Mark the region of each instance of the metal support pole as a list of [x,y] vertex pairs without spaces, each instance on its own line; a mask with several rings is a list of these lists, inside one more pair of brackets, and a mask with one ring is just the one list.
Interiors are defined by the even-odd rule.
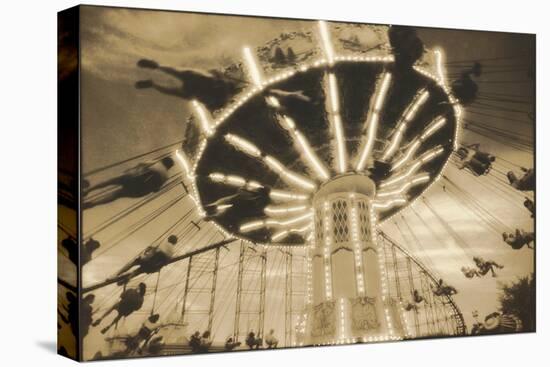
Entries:
[[398,264],[397,259],[395,247],[393,244],[391,244],[392,256],[394,271],[395,280],[396,286],[396,295],[400,302],[401,301],[402,301],[401,289],[400,285],[399,274]]
[[260,295],[259,313],[258,328],[258,337],[263,339],[264,335],[264,329],[265,307],[265,303],[266,281],[266,271],[267,255],[267,251],[264,250],[261,255],[261,272]]
[[185,321],[185,315],[187,298],[189,290],[189,283],[192,266],[192,262],[193,256],[189,257],[188,266],[186,276],[185,286],[184,291],[182,302],[181,323],[183,324]]
[[[378,243],[379,243],[379,248],[377,251],[381,250],[383,255],[386,280],[387,279],[390,298],[394,296],[392,287],[389,286],[391,279],[391,274],[389,270],[390,263],[389,262],[388,248],[386,239],[378,234],[376,238]],[[390,241],[390,245],[393,249],[393,245]],[[396,275],[394,272],[394,276]]]
[[214,315],[214,308],[216,291],[217,281],[218,268],[219,262],[219,256],[220,248],[218,247],[215,251],[215,256],[212,283],[210,300],[209,311],[208,322],[208,326],[207,330],[210,331],[212,330],[213,319]]
[[293,289],[293,284],[292,280],[293,276],[292,268],[293,258],[292,254],[289,249],[289,251],[285,253],[286,261],[285,286],[285,346],[290,346],[292,342],[292,321],[293,309],[292,305]]
[[[407,257],[407,266],[409,285],[411,296],[411,300],[412,298],[414,303],[414,292],[415,288],[413,275],[412,270],[412,266],[410,257]],[[420,337],[420,327],[419,323],[418,314],[416,310],[414,310],[414,317],[413,315],[415,326],[415,330],[416,334],[415,337]]]
[[435,323],[437,327],[437,332],[440,333],[444,332],[443,328],[442,330],[441,317],[441,311],[440,304],[442,304],[441,300],[434,299],[434,303]]
[[242,286],[244,263],[244,258],[246,247],[244,241],[241,241],[239,260],[238,274],[237,283],[236,308],[235,314],[234,329],[233,336],[236,343],[239,337],[239,333],[240,327],[239,328],[240,319],[240,315],[242,292]]
[[[437,327],[436,322],[437,318],[436,309],[435,311],[434,307],[436,300],[436,299],[433,293],[434,292],[430,292],[430,300],[431,298],[430,305],[432,317],[432,326],[435,333],[437,333]],[[426,279],[427,284],[428,283],[428,279]]]
[[[433,334],[435,331],[434,325],[433,306],[433,294],[425,275],[422,276],[421,281],[422,287],[425,293],[425,308],[426,322],[428,329],[428,334]],[[429,318],[431,315],[431,321]]]
[[162,269],[162,268],[158,271],[157,276],[157,278],[155,288],[155,292],[153,300],[153,302],[150,314],[153,315],[154,313],[156,302],[158,290],[158,288],[160,280],[160,276]]

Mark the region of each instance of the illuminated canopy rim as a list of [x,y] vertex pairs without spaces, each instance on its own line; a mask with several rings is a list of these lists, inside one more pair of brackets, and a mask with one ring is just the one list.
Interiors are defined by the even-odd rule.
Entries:
[[[421,165],[418,173],[429,173],[429,180],[411,186],[405,196],[405,204],[378,209],[379,220],[383,220],[399,211],[423,193],[442,171],[454,148],[458,129],[458,120],[453,98],[436,77],[420,69],[395,70],[391,57],[385,58],[354,60],[339,57],[332,66],[322,63],[293,68],[283,72],[280,77],[266,80],[262,87],[254,87],[237,97],[235,104],[229,106],[214,117],[215,133],[204,139],[195,158],[195,194],[199,205],[204,205],[236,193],[238,189],[234,186],[212,181],[208,176],[215,172],[245,178],[274,189],[289,191],[312,196],[313,192],[289,186],[259,158],[247,154],[228,143],[225,135],[230,134],[243,138],[260,149],[262,154],[274,157],[289,170],[309,179],[319,186],[322,182],[305,162],[290,132],[279,123],[282,114],[292,118],[297,128],[306,139],[332,177],[336,176],[334,152],[331,148],[332,135],[330,117],[326,104],[327,98],[323,83],[329,70],[336,76],[346,151],[349,158],[348,171],[352,173],[361,145],[361,141],[367,130],[367,119],[373,96],[384,73],[391,73],[391,82],[382,108],[379,113],[379,122],[371,159],[365,168],[372,166],[372,159],[381,160],[409,106],[424,91],[430,93],[425,103],[416,112],[409,122],[397,147],[393,163],[402,158],[415,140],[439,118],[445,118],[445,123],[423,141],[411,156],[410,163],[438,147],[442,147],[442,153]],[[279,241],[273,241],[272,237],[276,229],[263,227],[243,234],[239,229],[243,223],[267,217],[263,209],[252,203],[249,207],[232,208],[217,216],[213,221],[230,234],[257,243],[304,244],[308,232],[290,234]],[[282,108],[276,109],[268,104],[266,98],[270,89],[289,91],[300,91],[312,100],[306,102],[297,98],[278,98]],[[374,179],[379,193],[381,179]],[[291,201],[283,204],[291,205],[296,204]],[[273,202],[268,205],[282,204]]]

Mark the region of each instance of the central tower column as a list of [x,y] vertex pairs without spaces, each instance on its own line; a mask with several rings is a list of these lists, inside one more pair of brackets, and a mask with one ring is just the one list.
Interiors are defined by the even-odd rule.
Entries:
[[309,248],[308,259],[308,283],[307,308],[302,330],[305,344],[332,344],[400,339],[404,336],[401,312],[395,301],[388,296],[383,249],[377,245],[375,226],[376,217],[372,208],[372,200],[375,195],[375,183],[367,176],[356,174],[341,175],[321,186],[313,199],[314,221],[314,235]]

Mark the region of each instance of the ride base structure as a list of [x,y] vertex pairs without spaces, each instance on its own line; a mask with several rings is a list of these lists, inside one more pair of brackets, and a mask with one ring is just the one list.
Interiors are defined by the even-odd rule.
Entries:
[[389,296],[383,260],[382,250],[377,243],[376,228],[376,218],[371,203],[376,191],[374,182],[367,176],[355,174],[346,174],[335,178],[321,186],[313,198],[314,226],[313,248],[309,251],[307,260],[311,273],[308,280],[307,311],[303,328],[302,343],[306,345],[319,345],[377,341],[398,340],[407,336],[403,307],[399,302]]

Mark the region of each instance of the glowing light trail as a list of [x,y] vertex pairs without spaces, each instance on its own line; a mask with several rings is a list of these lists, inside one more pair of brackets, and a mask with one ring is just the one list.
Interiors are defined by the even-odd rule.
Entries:
[[[298,147],[300,153],[304,160],[306,165],[323,181],[329,180],[330,176],[328,171],[312,148],[305,136],[296,128],[296,125],[293,119],[286,115],[281,114],[277,119],[277,120],[282,127],[289,132],[294,142]],[[274,106],[280,106],[279,101],[273,97],[267,97],[272,99],[270,103]]]
[[376,136],[377,128],[378,128],[379,114],[384,102],[392,77],[390,73],[384,73],[384,74],[378,86],[375,100],[367,119],[368,124],[367,133],[363,139],[363,145],[360,151],[358,160],[356,166],[356,171],[362,171],[365,167],[372,150]]
[[268,215],[272,216],[276,216],[285,215],[297,212],[301,212],[306,210],[310,207],[304,204],[301,205],[289,206],[269,206],[265,207],[264,212]]
[[209,118],[208,114],[205,108],[202,104],[195,100],[191,102],[199,119],[201,129],[206,136],[209,137],[213,135],[215,131],[210,122],[211,118]]
[[301,201],[306,200],[310,197],[308,195],[285,191],[282,190],[272,189],[269,194],[271,199],[273,200],[280,201]]
[[320,21],[318,22],[319,28],[319,33],[321,38],[323,49],[327,58],[329,65],[333,65],[334,61],[334,52],[327,24],[325,21]]
[[395,175],[391,177],[386,181],[382,182],[379,186],[382,188],[390,186],[408,178],[418,170],[423,164],[427,163],[445,151],[441,146],[438,146],[433,149],[426,152],[422,155],[403,173]]
[[310,230],[312,226],[312,224],[311,223],[302,227],[296,228],[292,228],[285,230],[284,230],[277,232],[271,236],[271,240],[274,241],[278,241],[281,239],[286,237],[291,234],[295,233],[302,234]]
[[224,137],[225,140],[239,150],[253,157],[257,158],[261,157],[261,152],[259,148],[252,143],[245,139],[236,135],[230,134],[226,134]]
[[261,87],[263,83],[263,77],[255,57],[252,52],[251,47],[244,47],[243,51],[248,73],[251,78],[253,82],[257,87]]
[[393,171],[399,168],[409,161],[414,154],[420,146],[422,142],[423,142],[432,135],[443,126],[445,125],[446,119],[442,117],[439,117],[432,122],[419,137],[413,140],[413,142],[407,150],[403,157],[393,165],[391,170]]
[[253,190],[265,187],[258,182],[253,180],[247,180],[239,176],[233,175],[227,175],[215,172],[208,175],[209,178],[214,182],[228,184],[226,185],[242,188],[240,187],[245,187],[248,189]]
[[398,147],[403,137],[405,131],[408,126],[409,122],[415,117],[416,113],[421,106],[426,102],[429,96],[429,92],[426,90],[424,90],[416,97],[412,103],[406,110],[400,121],[388,147],[385,152],[382,158],[385,161],[393,155],[395,151]]
[[316,187],[316,186],[313,182],[306,178],[286,169],[280,162],[271,156],[265,156],[264,161],[267,166],[276,173],[279,174],[282,179],[289,184],[297,186],[302,189],[309,191],[313,191]]
[[325,76],[325,91],[328,96],[329,118],[331,124],[331,128],[334,135],[334,145],[336,168],[339,173],[344,173],[347,169],[347,156],[345,144],[345,140],[341,117],[339,111],[339,104],[337,80],[333,73],[330,73]]
[[273,171],[278,174],[286,182],[312,192],[317,186],[310,180],[293,172],[286,169],[283,164],[273,157],[268,155],[264,156],[258,147],[244,138],[231,134],[227,134],[223,137],[233,146],[244,153],[256,158],[262,159],[265,164]]
[[443,68],[443,52],[439,49],[435,49],[434,52],[436,60],[436,71],[440,84],[444,85],[445,83],[445,78]]
[[310,209],[307,213],[292,217],[286,220],[279,220],[271,218],[260,220],[255,220],[250,222],[244,223],[240,226],[240,231],[244,233],[245,232],[249,232],[263,227],[272,228],[288,229],[294,225],[306,221],[310,221],[313,216],[313,213]]
[[408,201],[407,199],[403,198],[399,198],[395,199],[381,202],[379,201],[373,201],[373,204],[372,204],[375,209],[387,209],[394,206],[399,205],[404,205],[409,202]]
[[401,187],[398,189],[394,191],[381,191],[377,193],[376,198],[388,197],[391,196],[400,195],[409,190],[412,186],[427,182],[430,180],[430,176],[428,173],[424,173],[416,176]]

